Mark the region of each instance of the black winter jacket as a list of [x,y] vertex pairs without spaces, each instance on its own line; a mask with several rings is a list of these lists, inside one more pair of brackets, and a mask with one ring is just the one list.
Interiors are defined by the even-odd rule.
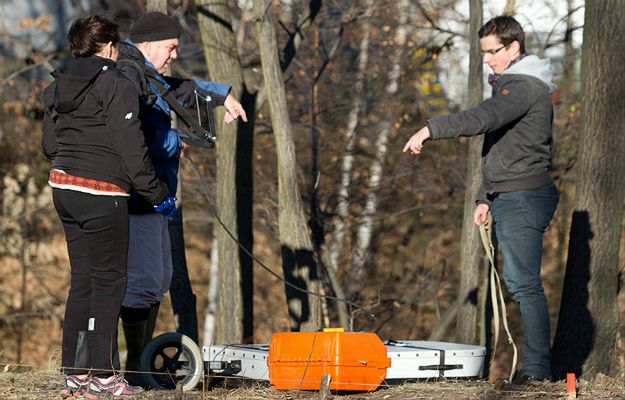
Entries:
[[44,118],[42,145],[44,154],[53,161],[53,168],[62,170],[72,175],[100,180],[118,185],[129,193],[132,187],[154,205],[164,200],[168,191],[167,187],[159,182],[155,175],[153,166],[148,156],[143,135],[140,129],[138,94],[132,83],[115,69],[115,63],[108,59],[95,56],[74,59],[51,73],[56,80],[43,92]]

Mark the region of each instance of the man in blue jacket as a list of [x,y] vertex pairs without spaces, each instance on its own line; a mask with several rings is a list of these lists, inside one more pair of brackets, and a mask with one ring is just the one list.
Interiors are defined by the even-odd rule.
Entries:
[[[127,40],[119,44],[119,57],[117,66],[135,85],[139,92],[141,125],[157,177],[168,186],[171,195],[175,196],[178,180],[179,159],[183,146],[177,131],[171,126],[172,110],[157,88],[158,84],[171,92],[183,107],[194,107],[196,100],[195,91],[211,97],[213,105],[226,107],[225,120],[228,124],[239,117],[246,122],[246,114],[240,103],[230,94],[230,85],[203,81],[172,78],[163,75],[177,56],[180,32],[174,19],[160,12],[150,12],[140,17],[133,25]],[[160,302],[169,288],[173,271],[167,218],[162,214],[155,213],[152,207],[139,196],[132,195],[129,203],[130,223],[130,236],[128,260],[128,284],[121,312],[121,316],[127,345],[127,355],[126,372],[139,370],[140,357],[144,347],[151,339]],[[125,376],[135,384],[142,384],[140,377],[131,373]]]
[[548,172],[551,165],[553,108],[549,94],[555,90],[549,61],[525,53],[524,33],[519,23],[511,17],[501,16],[490,20],[479,31],[483,60],[493,71],[488,81],[493,87],[493,97],[468,110],[428,120],[425,126],[410,138],[402,151],[420,155],[425,141],[462,136],[485,135],[482,153],[482,184],[476,200],[474,222],[479,225],[487,222],[487,212],[492,214],[495,235],[502,249],[504,261],[504,282],[519,304],[523,329],[522,370],[518,377],[520,381],[545,380],[551,377],[550,322],[546,299],[540,275],[543,234],[554,214],[559,198],[559,194]]

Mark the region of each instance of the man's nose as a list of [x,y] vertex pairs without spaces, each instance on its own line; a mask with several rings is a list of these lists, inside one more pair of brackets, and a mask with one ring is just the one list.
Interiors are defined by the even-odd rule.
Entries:
[[172,59],[176,59],[177,57],[177,51],[175,48],[171,53],[170,55]]
[[488,64],[490,67],[493,62],[494,64],[494,56],[490,54],[485,54],[483,57],[483,64]]

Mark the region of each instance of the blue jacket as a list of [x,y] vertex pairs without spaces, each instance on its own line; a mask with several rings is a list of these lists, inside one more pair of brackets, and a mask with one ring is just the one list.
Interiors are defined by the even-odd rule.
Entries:
[[[179,156],[182,145],[177,130],[171,127],[172,111],[167,103],[154,86],[148,81],[147,76],[152,76],[171,92],[184,107],[195,107],[195,90],[211,96],[214,106],[222,105],[231,89],[230,85],[197,80],[182,79],[163,76],[159,74],[151,63],[145,59],[132,41],[127,39],[118,44],[119,56],[117,63],[118,69],[135,84],[140,94],[140,113],[141,127],[158,179],[169,187],[169,193],[175,197],[178,181],[177,176],[179,165]],[[151,205],[135,194],[131,194],[128,211],[132,214],[143,214],[154,211]]]

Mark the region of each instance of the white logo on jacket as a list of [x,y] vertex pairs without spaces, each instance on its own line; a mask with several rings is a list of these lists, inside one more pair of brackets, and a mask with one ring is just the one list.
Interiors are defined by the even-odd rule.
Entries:
[[130,120],[132,118],[133,114],[134,113],[130,112],[126,114],[124,118],[127,120]]

